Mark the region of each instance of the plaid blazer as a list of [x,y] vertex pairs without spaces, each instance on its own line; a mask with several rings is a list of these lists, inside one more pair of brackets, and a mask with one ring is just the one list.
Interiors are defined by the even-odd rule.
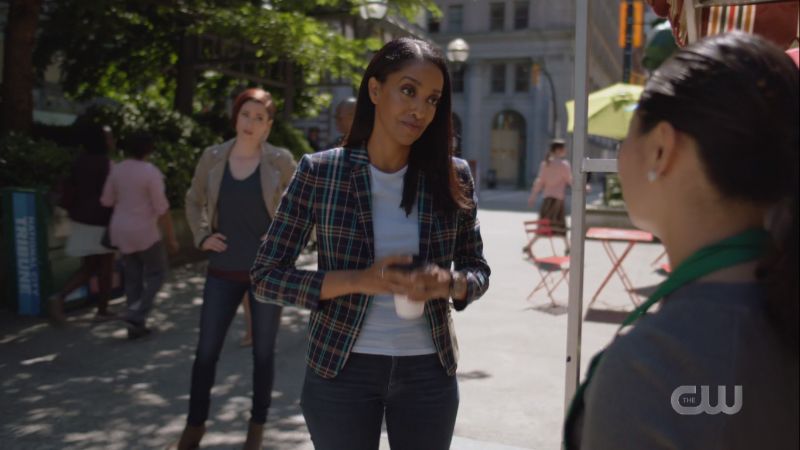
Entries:
[[[325,272],[331,270],[358,270],[367,268],[374,263],[373,228],[368,154],[365,149],[337,148],[303,157],[271,223],[266,240],[262,243],[251,271],[256,301],[311,309],[306,362],[320,377],[333,378],[342,369],[357,338],[372,296],[360,294],[352,294],[320,302],[320,293]],[[434,263],[446,269],[453,267],[465,275],[467,282],[466,300],[451,303],[457,311],[484,294],[488,287],[490,270],[483,256],[483,247],[477,216],[477,207],[450,213],[434,213],[430,191],[422,174],[419,179],[418,202],[420,237],[419,254],[423,261]],[[448,299],[437,299],[426,302],[425,314],[431,327],[432,338],[441,363],[449,375],[455,374],[458,355],[458,349]],[[295,262],[315,226],[317,235],[318,251],[318,271],[295,269]],[[467,162],[455,158],[457,173],[474,199],[474,187]]]

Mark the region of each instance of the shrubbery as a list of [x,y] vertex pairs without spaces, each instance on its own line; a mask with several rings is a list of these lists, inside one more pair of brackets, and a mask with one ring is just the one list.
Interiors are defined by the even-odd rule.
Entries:
[[172,208],[182,208],[186,191],[189,187],[195,166],[203,149],[221,141],[221,136],[217,136],[206,128],[201,126],[191,118],[169,109],[151,100],[143,99],[133,99],[123,104],[98,104],[91,106],[79,120],[105,124],[112,127],[121,147],[124,147],[125,139],[135,131],[145,131],[153,135],[157,149],[150,159],[164,173],[167,193]]
[[[169,106],[145,97],[132,97],[123,102],[107,101],[90,106],[76,121],[76,126],[88,122],[111,126],[120,148],[124,149],[125,139],[134,132],[145,131],[153,135],[157,149],[150,159],[164,173],[167,195],[172,208],[182,208],[186,191],[190,185],[196,164],[204,148],[220,142],[234,134],[227,120],[212,122],[205,118],[205,127],[192,118],[171,110]],[[74,158],[79,150],[79,136],[74,135],[74,127],[66,127],[37,125],[34,130],[35,135],[51,138],[47,139],[13,134],[0,138],[0,186],[39,187],[52,190],[67,173]],[[277,118],[268,141],[274,145],[289,149],[297,159],[312,150],[302,133],[283,120]],[[210,123],[227,126],[227,130],[211,130]],[[110,156],[114,159],[120,159],[125,156],[122,152]]]
[[288,149],[298,161],[304,154],[313,152],[313,150],[302,132],[293,127],[284,121],[276,119],[269,137],[268,142],[276,146]]
[[76,152],[70,148],[62,147],[50,141],[13,133],[8,135],[0,137],[0,187],[12,186],[34,188],[41,188],[48,192],[56,187],[59,182],[69,170]]

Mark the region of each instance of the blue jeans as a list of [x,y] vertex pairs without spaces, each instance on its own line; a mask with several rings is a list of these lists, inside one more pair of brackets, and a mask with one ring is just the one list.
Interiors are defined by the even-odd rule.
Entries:
[[346,365],[336,378],[326,380],[307,368],[301,400],[302,410],[316,450],[377,450],[379,446],[381,427],[385,415],[388,437],[392,450],[447,450],[450,446],[459,403],[459,395],[456,377],[447,375],[436,354],[417,356],[397,357],[354,353],[350,355]]
[[[250,283],[239,282],[208,276],[206,280],[200,323],[200,334],[192,371],[189,408],[187,423],[194,426],[202,425],[208,418],[210,403],[210,393],[215,380],[216,365],[229,327],[245,292],[250,292]],[[270,406],[274,375],[274,348],[282,310],[280,306],[265,304],[253,300],[252,291],[249,296],[251,309],[253,353],[253,390],[251,416],[251,422],[262,424],[266,422],[267,411]]]
[[123,255],[127,310],[124,317],[129,323],[144,327],[147,319],[153,307],[155,297],[162,286],[167,272],[168,265],[166,253],[163,242],[159,240],[146,250]]

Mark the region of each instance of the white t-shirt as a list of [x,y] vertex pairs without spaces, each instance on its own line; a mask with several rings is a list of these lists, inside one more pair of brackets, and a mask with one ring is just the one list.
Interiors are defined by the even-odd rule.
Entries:
[[[370,165],[372,211],[375,260],[394,255],[415,255],[419,253],[419,217],[416,204],[408,216],[401,206],[403,187],[403,180],[408,166],[394,173],[384,173]],[[403,319],[398,317],[395,311],[393,295],[377,295],[372,298],[358,337],[352,351],[358,353],[398,356],[409,356],[435,353],[431,328],[425,315],[416,319]]]

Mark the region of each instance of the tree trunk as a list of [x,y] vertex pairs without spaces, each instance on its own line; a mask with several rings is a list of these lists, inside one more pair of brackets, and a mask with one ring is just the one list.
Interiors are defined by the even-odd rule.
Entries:
[[5,32],[2,93],[2,111],[0,115],[0,132],[6,133],[10,131],[29,132],[33,122],[33,101],[32,92],[34,85],[34,74],[32,58],[39,15],[41,10],[42,0],[9,0],[8,21]]
[[198,42],[198,37],[195,35],[184,34],[181,40],[177,65],[176,88],[174,104],[174,109],[185,115],[191,115],[193,112],[193,99],[197,81],[196,70],[196,58]]

